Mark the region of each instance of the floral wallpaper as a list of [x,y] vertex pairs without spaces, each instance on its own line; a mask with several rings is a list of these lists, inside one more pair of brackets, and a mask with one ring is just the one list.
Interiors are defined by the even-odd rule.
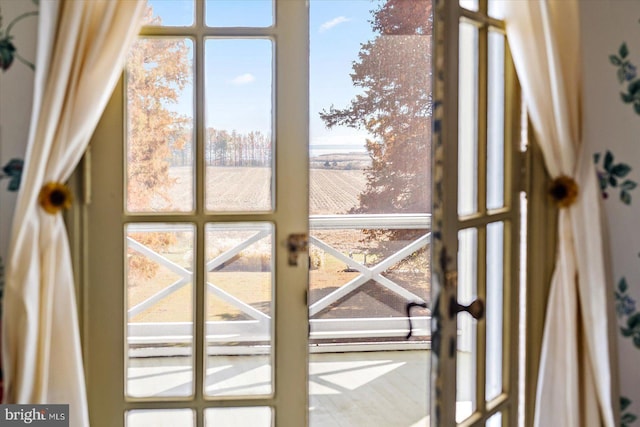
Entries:
[[[37,29],[38,0],[24,1],[0,0],[0,95],[0,157],[0,301],[4,290],[5,261],[9,242],[12,217],[23,169],[23,160],[27,142],[33,90],[34,69],[33,58],[35,58]],[[0,399],[2,395],[2,372],[0,366]]]
[[7,247],[10,236],[10,226],[17,193],[20,185],[27,139],[33,88],[35,48],[37,29],[38,0],[24,1],[0,0],[0,94],[0,166],[0,297],[3,283],[4,267],[3,260],[6,260]]
[[583,33],[583,73],[585,93],[584,102],[584,141],[595,162],[609,232],[614,286],[611,291],[615,309],[618,350],[618,362],[621,396],[620,401],[621,427],[640,426],[640,370],[636,369],[640,362],[640,256],[640,204],[635,200],[640,167],[640,145],[637,141],[640,130],[640,77],[637,66],[640,62],[640,2],[603,1],[599,2],[580,2]]

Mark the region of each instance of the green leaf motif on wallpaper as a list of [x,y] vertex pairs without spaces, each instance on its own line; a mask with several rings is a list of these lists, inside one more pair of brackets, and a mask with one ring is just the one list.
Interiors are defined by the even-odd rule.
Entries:
[[[4,71],[8,70],[16,59],[24,64],[31,69],[34,70],[35,68],[34,64],[29,61],[18,54],[17,49],[13,41],[13,35],[11,35],[11,31],[16,24],[20,21],[31,16],[38,16],[38,11],[27,12],[20,15],[15,18],[7,25],[6,29],[3,29],[3,23],[1,11],[0,12],[0,69]],[[38,2],[34,0],[33,2],[38,6]]]
[[625,277],[622,277],[619,281],[614,294],[616,311],[618,317],[621,321],[620,326],[620,331],[623,337],[631,339],[635,347],[640,349],[640,312],[637,311],[636,301],[627,294],[629,287]]
[[636,311],[636,302],[627,294],[628,288],[628,284],[625,277],[622,277],[618,283],[618,286],[615,292],[616,310],[618,317],[623,317],[628,316],[632,314]]
[[620,396],[621,414],[621,427],[631,427],[633,423],[637,420],[637,416],[631,412],[627,412],[632,403],[632,402],[628,397]]
[[631,81],[635,78],[637,74],[637,70],[635,66],[628,60],[629,51],[626,43],[623,43],[618,50],[617,54],[613,54],[609,56],[609,60],[614,66],[618,67],[617,74],[618,79],[621,84],[625,82]]
[[632,104],[635,112],[640,115],[640,79],[637,78],[637,68],[629,59],[629,50],[625,41],[619,48],[617,53],[609,55],[609,62],[617,68],[616,73],[618,81],[621,85],[627,85],[625,90],[620,93],[621,98],[624,103]]
[[631,338],[635,347],[640,348],[640,313],[635,313],[628,317],[625,325],[621,326],[620,329],[623,337]]
[[11,159],[2,169],[0,173],[0,180],[5,178],[9,178],[8,190],[13,192],[18,191],[20,185],[23,169],[24,163],[22,159]]
[[[625,178],[632,170],[631,166],[625,163],[615,163],[613,155],[608,149],[603,157],[600,153],[594,153],[594,161],[597,166],[596,170],[599,183],[603,198],[608,199],[610,189],[619,189],[620,193],[619,197],[622,202],[627,205],[631,204],[632,198],[631,191],[637,187],[637,182]],[[603,160],[602,165],[598,164]]]

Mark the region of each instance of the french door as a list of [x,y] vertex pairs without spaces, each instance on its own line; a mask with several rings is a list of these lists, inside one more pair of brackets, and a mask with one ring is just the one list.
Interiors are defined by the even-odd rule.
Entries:
[[[519,104],[502,25],[489,2],[438,2],[434,7],[434,33],[416,32],[422,40],[414,46],[405,40],[397,45],[415,54],[416,47],[434,49],[425,76],[433,63],[434,106],[423,109],[429,130],[417,136],[429,150],[409,160],[431,164],[431,128],[433,124],[433,195],[433,219],[430,207],[386,214],[357,211],[317,215],[309,210],[310,177],[342,173],[337,161],[310,159],[310,31],[324,32],[352,19],[344,14],[310,30],[309,2],[301,0],[199,1],[155,1],[120,82],[95,133],[90,151],[87,241],[84,345],[92,426],[267,426],[290,427],[335,425],[376,427],[364,418],[314,418],[318,402],[335,401],[337,406],[362,406],[364,412],[382,408],[363,387],[403,368],[405,379],[392,379],[390,384],[413,391],[403,403],[425,408],[409,422],[390,414],[379,426],[517,425],[520,192]],[[338,353],[361,351],[365,343],[388,352],[382,356],[325,361],[309,356],[309,342],[318,348],[337,337]],[[332,257],[347,285],[315,289],[314,278],[328,276],[318,268],[326,253]],[[343,303],[359,292],[383,314],[333,318],[322,314],[372,309]],[[335,379],[352,370],[355,376],[340,378],[324,400],[308,398],[315,379]],[[407,338],[411,313],[399,315],[411,302],[428,308],[413,320],[414,341]],[[380,0],[373,8],[399,4],[431,8],[430,1],[397,2]],[[357,400],[333,398],[332,392],[359,389]],[[378,245],[376,253],[357,240],[343,241],[351,233]],[[392,295],[392,304],[373,301],[379,290]],[[406,378],[424,380],[425,387],[409,388]],[[430,177],[411,191],[430,191]],[[431,393],[427,391],[429,358],[431,362]],[[392,163],[382,176],[398,174]],[[345,345],[344,338],[356,338],[355,345]],[[388,351],[405,350],[399,359]],[[430,100],[430,87],[419,92]],[[356,163],[342,168],[351,175]]]
[[519,327],[521,207],[524,199],[523,163],[526,147],[522,143],[522,116],[514,70],[510,58],[498,2],[489,0],[437,1],[434,20],[436,55],[434,90],[435,105],[433,226],[434,230],[432,290],[433,301],[431,375],[432,387],[431,426],[518,426]]
[[[202,426],[206,425],[305,426],[307,417],[308,260],[306,246],[308,227],[308,11],[304,1],[235,3],[227,11],[232,26],[219,25],[218,2],[193,2],[155,2],[157,10],[172,3],[177,8],[160,18],[148,11],[146,27],[129,57],[126,72],[96,132],[92,145],[93,199],[89,207],[89,278],[86,344],[87,376],[92,426]],[[242,136],[251,142],[240,148],[234,135],[215,135],[229,110],[242,112],[239,121],[255,119],[262,127]],[[256,350],[243,357],[234,349],[250,342]],[[249,71],[228,76],[223,73],[236,68]],[[176,167],[167,172],[166,159],[171,157]],[[228,283],[243,280],[241,292]],[[248,95],[243,84],[255,79]],[[236,379],[244,376],[248,381],[234,384],[231,372]],[[182,5],[189,9],[181,22]],[[259,14],[259,22],[246,22]]]

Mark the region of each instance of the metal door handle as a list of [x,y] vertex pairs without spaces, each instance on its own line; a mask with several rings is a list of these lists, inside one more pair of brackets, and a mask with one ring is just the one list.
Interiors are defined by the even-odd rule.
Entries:
[[454,317],[460,312],[464,311],[470,314],[474,319],[479,320],[484,317],[485,309],[485,305],[483,301],[479,298],[475,300],[468,305],[463,305],[458,303],[456,299],[452,297],[450,303],[450,318]]
[[291,266],[298,266],[298,256],[300,253],[304,253],[308,251],[308,235],[305,233],[300,233],[298,234],[289,234],[287,241],[287,246],[289,254],[288,257],[288,264]]

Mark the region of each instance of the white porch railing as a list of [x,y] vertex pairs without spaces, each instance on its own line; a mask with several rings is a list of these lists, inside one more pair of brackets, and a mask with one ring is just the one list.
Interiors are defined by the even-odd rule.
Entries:
[[[312,235],[310,239],[310,244],[341,261],[359,275],[309,306],[310,338],[316,339],[397,338],[407,336],[409,324],[407,316],[371,318],[320,319],[314,318],[320,312],[372,280],[408,302],[424,303],[424,299],[381,274],[394,265],[418,250],[427,247],[430,242],[430,215],[400,215],[363,215],[311,216],[310,221],[311,232],[317,230],[402,229],[408,230],[415,229],[427,230],[424,234],[373,266],[367,266]],[[272,338],[270,317],[266,314],[232,295],[209,281],[205,284],[208,291],[248,316],[249,320],[223,321],[208,321],[206,325],[207,345],[216,346],[231,343],[268,343]],[[130,346],[187,345],[192,342],[192,322],[133,322],[129,321],[127,339]],[[179,265],[133,239],[127,236],[127,247],[165,267],[178,276],[177,280],[128,310],[130,320],[193,281],[193,272]],[[219,225],[221,230],[229,231],[240,230],[253,232],[249,237],[206,263],[206,270],[212,271],[239,255],[241,251],[269,236],[271,232],[271,224],[234,224],[226,223]],[[190,226],[155,224],[129,224],[128,232],[140,232],[193,231]],[[413,317],[413,335],[420,336],[428,340],[430,336],[430,318],[426,316]]]
[[[386,337],[406,337],[408,330],[408,319],[404,317],[388,318],[325,319],[310,319],[312,330],[310,339],[369,338]],[[128,323],[129,344],[134,345],[165,344],[189,344],[192,340],[192,330],[193,326],[191,322],[160,322],[156,323]],[[208,344],[221,345],[227,343],[239,344],[244,343],[258,342],[262,343],[270,341],[272,335],[269,327],[265,328],[259,321],[251,320],[247,321],[207,321],[206,334]],[[429,323],[429,317],[412,317],[413,334],[419,336],[430,336]]]

